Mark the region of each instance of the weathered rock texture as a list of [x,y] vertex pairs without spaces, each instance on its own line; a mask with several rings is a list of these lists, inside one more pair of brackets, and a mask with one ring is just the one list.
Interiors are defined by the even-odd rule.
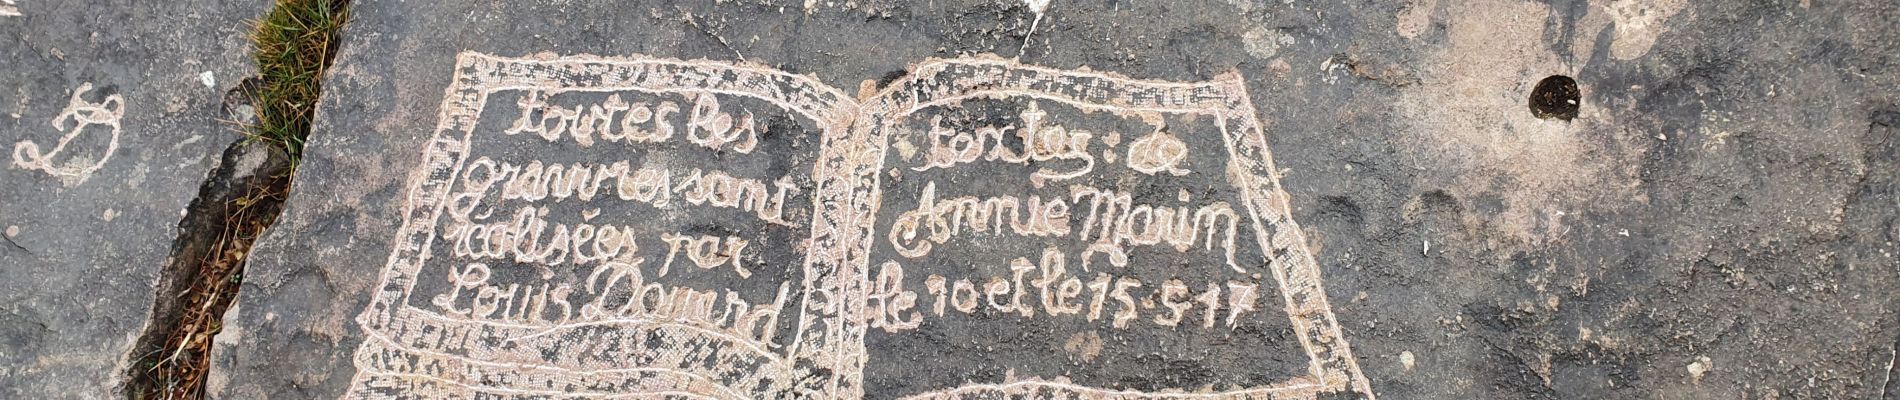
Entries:
[[73,0],[19,0],[0,3],[0,97],[0,225],[5,236],[0,243],[0,398],[118,398],[133,366],[135,342],[151,323],[155,303],[174,300],[154,294],[170,283],[162,272],[172,254],[183,214],[227,146],[242,138],[228,121],[234,118],[226,106],[227,92],[255,70],[249,58],[246,22],[266,6],[255,1],[187,1],[141,2]]
[[[357,1],[286,213],[255,253],[220,351],[212,394],[223,398],[668,393],[720,397],[863,397],[1187,393],[1419,398],[1891,398],[1897,319],[1895,136],[1900,132],[1899,5],[1877,1],[1790,3],[1470,0],[1325,4],[1301,2],[628,2],[624,1],[400,2]],[[1553,74],[1575,78],[1576,113],[1532,110],[1534,88]],[[1133,217],[1091,219],[1093,198]],[[1164,209],[1184,223],[1155,229]]]

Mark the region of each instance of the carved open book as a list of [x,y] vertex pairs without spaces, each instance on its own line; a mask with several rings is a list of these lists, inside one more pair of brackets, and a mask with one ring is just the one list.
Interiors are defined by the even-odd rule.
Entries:
[[1045,398],[1198,397],[1309,398],[1325,392],[1371,397],[1329,306],[1317,266],[1283,192],[1244,83],[1237,71],[1204,82],[1176,83],[1026,66],[991,58],[931,60],[853,97],[808,77],[751,65],[647,58],[555,57],[504,58],[470,53],[461,55],[421,166],[413,173],[405,217],[375,297],[358,319],[367,337],[356,353],[352,396],[620,398],[631,397],[742,398]]

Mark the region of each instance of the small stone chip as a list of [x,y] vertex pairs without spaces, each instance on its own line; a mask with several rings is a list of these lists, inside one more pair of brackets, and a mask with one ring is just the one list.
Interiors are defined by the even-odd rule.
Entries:
[[1712,368],[1712,362],[1707,356],[1699,356],[1696,361],[1689,364],[1686,368],[1690,375],[1693,383],[1699,384],[1702,377]]
[[1415,357],[1413,353],[1409,351],[1402,351],[1398,357],[1401,364],[1406,371],[1411,371],[1415,365]]

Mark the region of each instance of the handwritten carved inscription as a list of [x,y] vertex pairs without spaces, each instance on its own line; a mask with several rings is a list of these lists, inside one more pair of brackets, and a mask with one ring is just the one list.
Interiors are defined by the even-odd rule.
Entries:
[[[120,94],[110,94],[98,103],[88,101],[83,97],[94,88],[90,83],[83,83],[73,92],[65,109],[52,120],[51,124],[57,130],[65,133],[51,148],[43,151],[39,145],[30,140],[21,140],[15,144],[12,154],[13,165],[28,169],[41,171],[60,178],[70,186],[82,183],[103,167],[115,152],[119,143],[121,127],[120,122],[124,114],[124,102]],[[103,137],[89,142],[102,142],[95,145],[105,148],[96,155],[68,154],[68,145],[75,145],[75,141],[86,137],[86,132],[94,132],[93,137]]]
[[470,53],[460,58],[455,83],[446,96],[437,135],[425,152],[425,179],[411,190],[410,206],[381,291],[359,319],[370,337],[357,352],[353,396],[417,395],[434,398],[560,393],[580,397],[606,397],[626,393],[725,398],[826,397],[837,386],[838,300],[824,295],[836,278],[806,256],[842,244],[812,236],[814,231],[832,229],[812,205],[832,200],[815,143],[840,135],[852,109],[845,97],[806,78],[755,67],[711,62],[582,57],[506,59]]
[[[1024,66],[993,59],[934,60],[923,64],[861,104],[808,78],[749,65],[642,58],[557,57],[505,58],[469,53],[460,58],[379,289],[358,321],[369,336],[356,353],[352,396],[454,398],[486,396],[785,398],[936,397],[1242,397],[1309,398],[1326,391],[1370,395],[1328,306],[1312,257],[1285,201],[1242,82],[1235,73],[1200,83],[1159,82]],[[1188,368],[1173,376],[1155,365]]]
[[[865,104],[857,121],[858,139],[887,144],[870,196],[879,199],[870,257],[864,386],[867,393],[940,398],[1208,396],[1227,397],[1310,397],[1320,392],[1351,391],[1370,396],[1318,287],[1317,269],[1285,204],[1241,78],[1233,73],[1200,84],[1145,81],[1100,74],[1027,67],[1000,60],[966,59],[924,63]],[[960,366],[951,371],[914,362],[916,349],[927,349],[933,363]]]

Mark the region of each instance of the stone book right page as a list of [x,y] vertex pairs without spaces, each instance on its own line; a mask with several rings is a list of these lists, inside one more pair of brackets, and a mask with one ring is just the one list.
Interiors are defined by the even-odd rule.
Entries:
[[1322,393],[1372,397],[1330,310],[1318,268],[1291,213],[1243,81],[1237,71],[1203,82],[1180,83],[1131,79],[1110,74],[1032,67],[995,57],[925,61],[863,100],[848,141],[864,147],[850,152],[853,215],[843,217],[844,241],[860,246],[838,263],[845,282],[861,283],[845,313],[865,315],[861,323],[848,318],[841,335],[864,344],[845,371],[840,396],[873,398],[1137,398],[1141,397],[1312,398]]

